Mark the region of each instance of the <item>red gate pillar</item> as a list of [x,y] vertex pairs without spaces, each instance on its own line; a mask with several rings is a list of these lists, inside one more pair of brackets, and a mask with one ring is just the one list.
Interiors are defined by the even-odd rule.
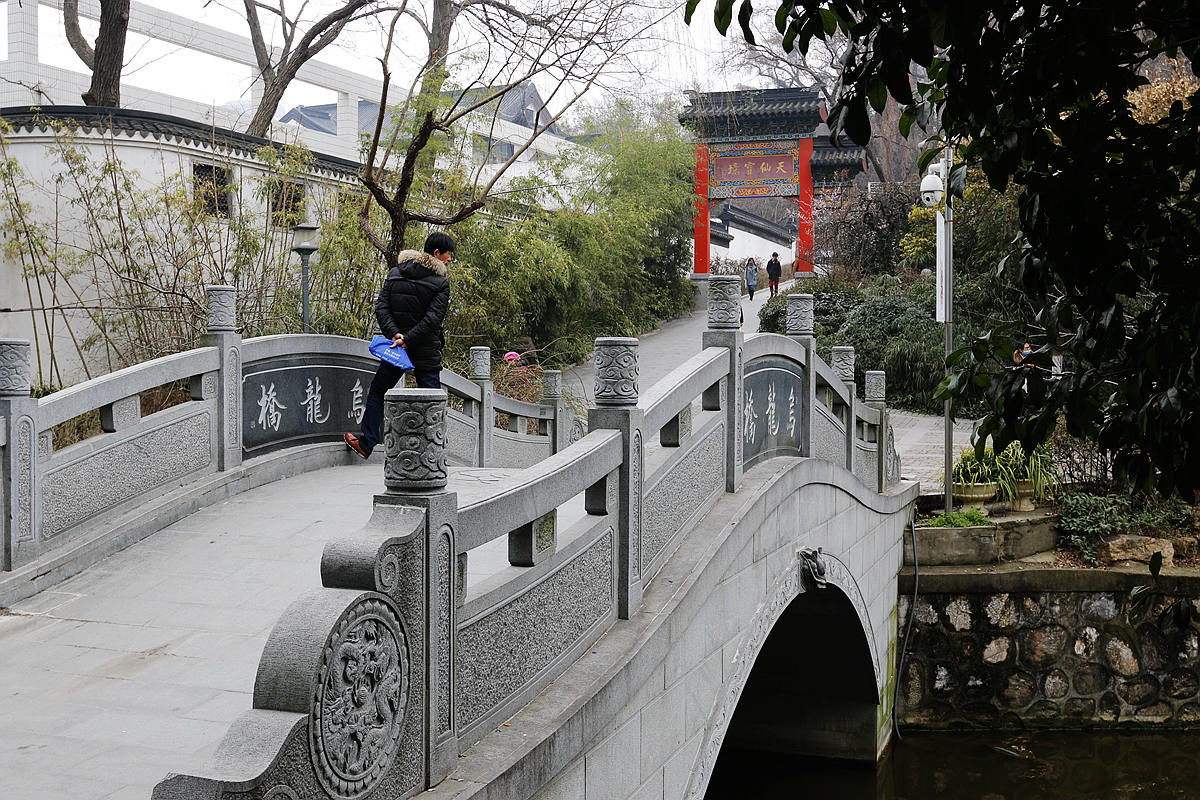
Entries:
[[694,175],[695,195],[694,242],[694,274],[708,276],[710,269],[709,177],[709,159],[707,143],[697,143],[695,147],[696,163]]
[[814,193],[811,166],[811,158],[813,154],[813,138],[800,139],[797,204],[799,215],[796,264],[796,272],[812,272],[814,268],[814,211],[813,207]]

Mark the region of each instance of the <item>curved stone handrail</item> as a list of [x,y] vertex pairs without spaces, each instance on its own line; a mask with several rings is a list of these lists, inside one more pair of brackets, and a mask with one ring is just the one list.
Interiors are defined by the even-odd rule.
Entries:
[[768,355],[781,355],[791,359],[801,365],[808,365],[808,354],[806,348],[791,337],[770,333],[758,333],[746,337],[744,354],[747,361]]
[[455,550],[461,554],[509,533],[544,516],[604,478],[621,464],[620,434],[616,431],[600,430],[588,434],[564,450],[496,484],[493,493],[487,497],[459,508],[459,529]]
[[711,347],[694,356],[658,381],[641,397],[638,404],[644,411],[646,428],[657,431],[699,395],[726,374],[728,355],[724,348]]
[[536,404],[501,395],[495,395],[494,407],[496,411],[531,419],[553,419],[555,411],[553,407]]
[[204,347],[163,357],[129,367],[83,382],[42,398],[38,402],[38,430],[42,431],[117,401],[163,385],[217,370],[219,366],[219,355],[216,347]]

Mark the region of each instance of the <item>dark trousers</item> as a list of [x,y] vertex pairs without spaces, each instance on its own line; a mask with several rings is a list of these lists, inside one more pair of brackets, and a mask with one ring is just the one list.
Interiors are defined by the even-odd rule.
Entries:
[[751,300],[753,300],[756,287],[756,282],[753,283],[749,281],[746,282],[749,298]]
[[[370,386],[361,425],[360,444],[369,454],[380,442],[382,438],[381,428],[383,419],[384,399],[386,392],[394,387],[403,377],[405,371],[385,362],[381,361]],[[415,379],[418,387],[435,389],[441,388],[440,371],[430,371],[414,370]]]

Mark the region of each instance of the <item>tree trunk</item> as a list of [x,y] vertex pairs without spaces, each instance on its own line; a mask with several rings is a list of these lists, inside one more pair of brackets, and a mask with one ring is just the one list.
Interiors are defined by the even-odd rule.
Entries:
[[292,76],[284,76],[277,73],[273,78],[265,80],[263,94],[254,115],[245,132],[249,135],[266,138],[276,111],[282,99],[286,88]]
[[100,28],[96,42],[91,84],[87,92],[82,95],[83,102],[90,106],[120,107],[120,83],[131,0],[101,0]]

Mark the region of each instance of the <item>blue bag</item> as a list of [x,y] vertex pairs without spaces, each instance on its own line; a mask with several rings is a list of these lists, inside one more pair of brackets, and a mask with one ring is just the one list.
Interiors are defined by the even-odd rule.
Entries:
[[393,341],[381,335],[375,335],[369,346],[370,352],[381,360],[400,369],[408,371],[414,370],[414,366],[406,350],[400,346],[390,347]]

